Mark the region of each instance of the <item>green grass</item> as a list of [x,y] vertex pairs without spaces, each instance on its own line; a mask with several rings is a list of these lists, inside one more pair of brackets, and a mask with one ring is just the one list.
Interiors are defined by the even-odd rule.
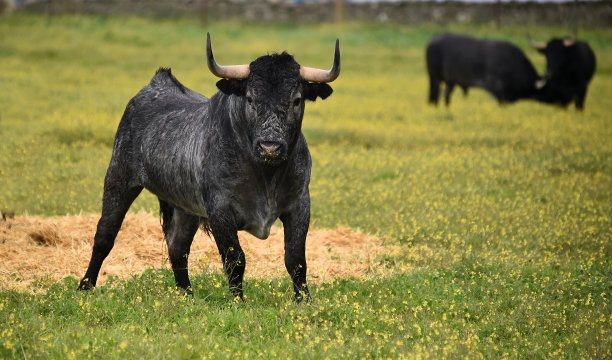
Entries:
[[[267,52],[288,50],[304,65],[329,68],[334,39],[340,37],[343,69],[329,100],[308,104],[303,128],[313,156],[312,189],[312,228],[347,226],[380,236],[388,243],[402,245],[402,252],[377,259],[386,276],[369,275],[363,278],[313,285],[314,305],[301,307],[292,303],[289,279],[248,280],[245,284],[246,303],[233,303],[221,274],[194,272],[195,298],[184,299],[172,290],[173,278],[167,271],[149,271],[128,280],[116,280],[89,294],[76,293],[76,279],[56,283],[42,279],[29,293],[0,289],[0,357],[31,358],[35,357],[184,358],[199,357],[406,358],[612,358],[612,280],[612,129],[610,122],[612,87],[612,30],[604,29],[583,30],[580,36],[591,43],[599,60],[583,113],[525,101],[501,108],[485,92],[473,88],[467,98],[456,91],[450,109],[428,107],[424,47],[432,33],[448,29],[428,25],[416,28],[392,25],[264,25],[223,22],[202,30],[194,19],[175,20],[134,18],[19,16],[0,19],[0,210],[49,216],[100,211],[103,178],[110,156],[114,133],[128,99],[147,83],[159,66],[169,66],[184,85],[211,96],[216,80],[204,67],[204,32],[210,31],[218,62],[243,64]],[[523,28],[495,28],[465,24],[450,30],[511,40],[523,48],[541,72],[544,59],[527,47]],[[560,28],[537,27],[529,30],[538,41],[568,33]],[[157,201],[149,194],[143,194],[131,209],[157,212]]]
[[174,289],[171,271],[148,271],[129,280],[112,282],[89,293],[75,292],[76,279],[67,279],[61,284],[42,281],[35,286],[45,289],[44,293],[33,294],[8,291],[0,292],[1,322],[7,325],[9,334],[2,333],[3,348],[0,353],[4,357],[45,357],[74,358],[94,357],[183,358],[204,357],[319,358],[409,358],[418,355],[435,358],[484,357],[490,358],[583,357],[602,358],[609,355],[609,317],[596,316],[588,324],[583,321],[607,303],[610,273],[600,268],[580,269],[525,268],[509,272],[507,268],[496,266],[477,266],[467,263],[445,270],[422,270],[381,279],[348,279],[314,286],[315,303],[308,306],[292,303],[289,280],[254,280],[247,283],[245,303],[228,300],[224,277],[218,274],[202,274],[195,277],[196,291],[193,298],[181,295]]

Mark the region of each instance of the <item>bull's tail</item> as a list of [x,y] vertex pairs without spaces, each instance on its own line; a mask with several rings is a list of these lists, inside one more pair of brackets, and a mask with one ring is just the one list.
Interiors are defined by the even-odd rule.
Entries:
[[212,231],[210,223],[208,219],[204,218],[200,218],[200,228],[210,239],[212,236]]
[[170,228],[173,216],[174,210],[174,208],[168,203],[160,199],[159,198],[160,208],[160,222],[165,236],[168,236],[168,232]]

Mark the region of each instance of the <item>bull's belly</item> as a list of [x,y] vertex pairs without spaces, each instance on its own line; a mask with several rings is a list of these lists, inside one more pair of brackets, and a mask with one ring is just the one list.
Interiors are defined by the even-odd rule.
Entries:
[[180,197],[175,192],[171,193],[160,190],[156,187],[146,183],[145,188],[155,195],[161,200],[167,202],[173,206],[178,208],[191,215],[197,216],[206,219],[209,217],[204,206],[204,204],[197,201],[202,196],[193,195],[195,196],[185,196],[184,192]]
[[[240,224],[237,230],[241,231],[245,231],[262,240],[266,240],[269,236],[271,228],[280,215],[276,202],[265,199],[258,199],[254,201],[242,202],[234,202],[232,208],[237,224]],[[146,188],[161,199],[182,210],[189,214],[200,217],[204,219],[208,219],[209,215],[206,210],[204,204],[197,201],[197,199],[202,199],[201,195],[188,196],[188,193],[184,193],[172,192],[172,193],[161,191],[155,187],[147,184]]]

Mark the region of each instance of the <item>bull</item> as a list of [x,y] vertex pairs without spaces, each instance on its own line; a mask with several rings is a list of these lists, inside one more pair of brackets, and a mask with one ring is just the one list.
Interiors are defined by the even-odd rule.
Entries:
[[575,105],[578,110],[583,110],[588,85],[594,74],[596,66],[596,58],[594,53],[588,43],[569,38],[553,38],[546,43],[536,42],[529,39],[532,46],[545,56],[547,61],[546,70],[544,77],[550,88],[549,92],[546,96],[546,101],[556,103],[566,106],[575,100]]
[[339,40],[336,40],[333,65],[330,71],[300,66],[290,54],[285,53],[262,56],[247,65],[221,66],[214,60],[209,33],[206,48],[208,67],[213,74],[221,78],[216,85],[219,91],[209,99],[183,86],[168,69],[160,69],[143,89],[129,101],[117,130],[111,159],[104,182],[102,213],[97,226],[90,263],[77,289],[86,290],[94,288],[102,263],[111,250],[126,213],[144,187],[158,197],[163,228],[176,286],[192,294],[188,271],[188,258],[194,235],[201,225],[211,232],[218,248],[233,297],[243,298],[242,285],[246,262],[236,231],[244,230],[261,239],[266,239],[275,220],[280,219],[284,226],[285,267],[291,278],[297,302],[311,299],[306,282],[307,267],[305,255],[306,237],[310,220],[309,184],[311,171],[311,157],[301,128],[306,101],[329,98],[333,90],[328,84],[337,78],[340,72]]
[[532,64],[519,48],[508,42],[499,40],[480,39],[458,34],[446,33],[434,36],[426,48],[426,60],[430,81],[429,102],[436,106],[438,102],[441,82],[445,83],[444,94],[445,104],[449,106],[451,93],[456,85],[462,88],[466,95],[470,87],[476,87],[484,89],[501,103],[511,103],[521,99],[531,99],[543,100],[542,93],[547,82],[539,76]]

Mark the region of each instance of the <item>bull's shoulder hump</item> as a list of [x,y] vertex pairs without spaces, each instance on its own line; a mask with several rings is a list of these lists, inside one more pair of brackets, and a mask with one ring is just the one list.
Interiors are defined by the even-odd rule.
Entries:
[[186,97],[198,101],[207,101],[208,99],[204,96],[184,86],[172,73],[170,68],[162,68],[164,67],[158,69],[147,87],[154,90],[165,92],[171,92],[177,95]]
[[154,88],[174,88],[180,91],[180,92],[184,93],[188,90],[185,86],[180,83],[172,73],[170,68],[162,68],[164,67],[158,69],[150,82],[150,86]]

